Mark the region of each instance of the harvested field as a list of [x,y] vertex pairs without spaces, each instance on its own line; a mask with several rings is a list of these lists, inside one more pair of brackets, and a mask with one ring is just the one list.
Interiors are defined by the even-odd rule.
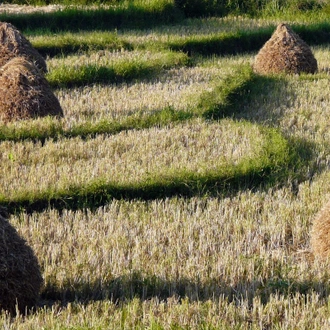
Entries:
[[[49,72],[45,77],[56,86],[54,93],[62,106],[65,117],[32,118],[2,125],[0,132],[0,201],[7,209],[9,222],[36,254],[44,281],[37,309],[31,314],[13,319],[4,313],[0,315],[0,326],[9,329],[65,328],[154,329],[292,329],[327,329],[329,321],[328,299],[330,291],[329,259],[315,260],[312,235],[313,222],[330,196],[330,149],[329,46],[320,42],[310,47],[319,67],[316,73],[258,75],[251,71],[257,51],[254,45],[265,37],[265,30],[284,21],[304,25],[305,34],[327,32],[327,22],[308,25],[317,15],[289,20],[276,17],[260,19],[236,17],[201,19],[185,19],[180,23],[131,30],[117,29],[114,49],[105,44],[109,41],[93,42],[93,31],[79,32],[69,31],[63,53],[55,51],[46,58]],[[50,47],[49,31],[32,30],[26,35],[43,51]],[[224,44],[233,44],[232,53],[221,53],[221,38],[213,39],[218,30],[224,33]],[[120,80],[108,79],[110,70],[124,73]],[[69,84],[72,72],[79,80],[79,87]],[[235,52],[242,37],[247,50]],[[184,43],[202,52],[184,51]],[[100,39],[105,31],[96,31],[94,37]],[[73,53],[81,40],[85,46]],[[59,32],[59,38],[65,38],[65,32]],[[246,27],[252,34],[242,32]]]

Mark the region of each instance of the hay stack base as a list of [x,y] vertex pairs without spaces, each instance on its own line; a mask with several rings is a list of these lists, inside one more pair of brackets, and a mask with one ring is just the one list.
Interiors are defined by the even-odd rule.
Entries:
[[307,73],[315,73],[317,70],[317,62],[309,46],[286,24],[280,24],[272,36],[261,49],[255,58],[255,62],[253,67],[255,72],[261,74],[276,74],[280,73],[297,74],[304,72]]
[[312,251],[315,257],[321,259],[330,259],[330,200],[321,210],[316,216],[314,220],[312,225],[311,236],[310,242]]
[[11,59],[15,57],[23,57],[34,63],[43,73],[47,72],[47,67],[46,63],[44,59],[39,53],[36,49],[34,49],[30,42],[22,35],[18,29],[11,24],[6,22],[0,22],[0,67],[7,63]]
[[24,58],[19,57],[12,59],[0,69],[0,120],[6,123],[15,120],[49,116],[63,117],[63,112],[58,100],[52,91],[47,81],[36,67]]
[[10,224],[6,219],[0,216],[0,229],[1,233],[0,238],[0,309],[8,311],[14,315],[17,309],[24,314],[27,309],[32,307],[36,304],[43,281],[37,259],[32,249],[27,245],[25,241]]

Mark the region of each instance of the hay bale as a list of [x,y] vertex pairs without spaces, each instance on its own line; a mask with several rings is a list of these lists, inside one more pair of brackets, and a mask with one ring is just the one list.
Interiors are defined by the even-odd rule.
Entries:
[[39,53],[31,44],[21,33],[18,29],[11,24],[4,22],[0,22],[0,67],[7,63],[11,59],[15,57],[24,57],[35,64],[43,73],[47,72],[47,67],[46,63],[44,59]]
[[326,259],[326,258],[330,257],[330,200],[320,211],[316,216],[314,220],[313,220],[310,240],[311,248],[313,253],[315,257],[322,259]]
[[58,100],[52,91],[46,79],[42,76],[40,72],[32,63],[21,57],[17,57],[12,59],[0,69],[0,120],[7,122],[14,120],[24,119],[50,115],[59,117],[63,116],[63,112]]
[[317,62],[309,46],[287,25],[282,23],[277,28],[270,39],[264,45],[256,56],[253,68],[256,73],[263,74],[285,73],[294,74],[298,74],[302,72],[311,73],[315,73],[317,70]]
[[28,309],[32,307],[36,304],[43,281],[38,261],[32,249],[27,245],[25,240],[22,238],[6,219],[0,216],[0,297],[0,309],[6,310],[15,315],[16,308],[23,313]]

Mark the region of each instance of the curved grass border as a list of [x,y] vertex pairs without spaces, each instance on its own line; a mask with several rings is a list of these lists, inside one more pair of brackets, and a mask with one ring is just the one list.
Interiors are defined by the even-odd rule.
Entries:
[[[188,197],[207,194],[226,195],[242,189],[252,189],[261,185],[273,185],[286,181],[291,174],[292,168],[297,165],[297,152],[287,139],[279,132],[272,128],[268,128],[258,125],[259,129],[264,136],[264,144],[256,146],[255,157],[244,158],[236,165],[228,165],[200,174],[193,171],[184,170],[161,174],[157,173],[148,175],[142,180],[134,184],[121,184],[113,182],[108,182],[101,179],[81,185],[69,186],[63,189],[54,191],[50,189],[37,193],[26,192],[15,195],[11,198],[0,196],[0,204],[7,208],[8,212],[12,213],[23,210],[27,212],[40,211],[50,207],[60,209],[78,209],[87,208],[94,209],[107,203],[113,199],[141,199],[146,200],[176,196],[183,196]],[[247,127],[257,125],[247,122],[236,122],[235,125],[247,125]]]
[[176,122],[182,122],[190,119],[194,117],[203,117],[207,119],[216,119],[232,115],[233,107],[240,102],[242,95],[247,92],[256,77],[249,65],[244,65],[237,68],[233,75],[214,83],[214,87],[212,91],[203,93],[196,108],[189,111],[181,111],[168,107],[150,114],[133,115],[125,118],[121,122],[104,120],[96,123],[89,122],[75,126],[65,131],[61,122],[54,121],[50,118],[43,127],[38,123],[29,122],[28,124],[21,127],[16,127],[13,125],[2,126],[0,130],[0,141],[17,141],[30,140],[43,142],[47,139],[51,138],[56,139],[61,138],[80,137],[85,138],[102,134],[115,134],[125,130],[138,129],[146,129],[155,126],[164,126]]

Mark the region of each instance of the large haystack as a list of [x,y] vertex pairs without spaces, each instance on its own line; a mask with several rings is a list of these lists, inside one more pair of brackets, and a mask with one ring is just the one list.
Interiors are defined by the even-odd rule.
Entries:
[[11,59],[15,57],[24,57],[35,64],[41,72],[47,72],[47,66],[45,61],[43,57],[39,53],[31,44],[20,32],[16,27],[9,23],[4,22],[0,22],[0,67],[7,63]]
[[0,121],[7,122],[14,120],[32,118],[40,116],[45,116],[49,115],[54,116],[63,116],[63,112],[58,100],[52,91],[47,81],[36,67],[32,63],[21,57],[17,57],[12,59],[0,69]]
[[6,310],[14,314],[17,308],[24,313],[26,309],[33,307],[36,304],[43,281],[37,258],[31,248],[27,245],[25,241],[10,224],[6,219],[0,216],[0,297],[0,309]]
[[255,72],[261,74],[287,73],[292,74],[298,74],[302,72],[309,73],[315,73],[317,70],[317,62],[309,46],[286,24],[279,24],[272,36],[261,49],[255,58],[254,69]]
[[317,215],[314,220],[312,226],[310,242],[312,251],[315,257],[322,259],[330,258],[330,202],[328,202],[321,210]]

